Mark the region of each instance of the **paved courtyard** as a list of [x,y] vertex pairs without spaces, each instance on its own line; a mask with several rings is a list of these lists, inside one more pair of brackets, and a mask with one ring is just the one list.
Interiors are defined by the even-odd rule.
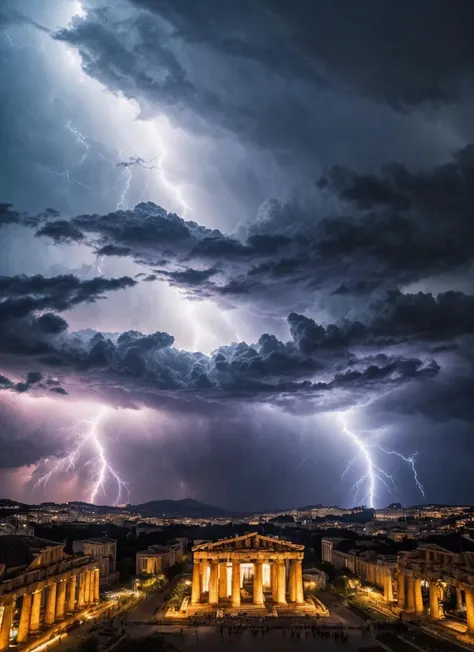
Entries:
[[[251,628],[238,635],[230,635],[226,632],[222,635],[219,627],[205,627],[193,628],[185,628],[182,635],[178,627],[173,633],[164,634],[167,640],[179,650],[192,650],[206,652],[229,650],[236,652],[250,650],[262,650],[280,652],[296,649],[303,651],[308,650],[322,652],[355,652],[361,647],[378,645],[374,636],[370,634],[364,634],[357,630],[349,630],[347,642],[336,640],[332,637],[322,638],[308,631],[300,630],[299,639],[296,634],[292,637],[289,629],[271,628],[269,632],[264,634],[252,635]],[[136,633],[141,636],[146,633],[142,630]]]

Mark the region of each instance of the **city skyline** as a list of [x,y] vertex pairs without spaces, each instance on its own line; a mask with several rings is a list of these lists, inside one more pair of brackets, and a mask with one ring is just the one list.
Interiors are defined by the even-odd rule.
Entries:
[[28,503],[82,501],[98,504],[144,503],[148,500],[189,498],[235,511],[323,503],[381,508],[397,501],[405,505],[474,503],[474,482],[471,478],[474,372],[472,364],[473,288],[474,128],[472,122],[474,65],[471,49],[472,6],[463,0],[439,0],[438,4],[365,0],[341,11],[325,0],[299,2],[194,0],[51,1],[7,0],[0,11],[1,76],[9,98],[0,108],[2,156],[0,184],[0,494]]

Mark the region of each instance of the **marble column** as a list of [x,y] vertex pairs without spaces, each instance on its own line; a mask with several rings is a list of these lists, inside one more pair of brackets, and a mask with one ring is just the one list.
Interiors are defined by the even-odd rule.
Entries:
[[91,575],[90,570],[86,570],[85,573],[85,588],[84,592],[85,604],[88,605],[90,604],[90,593],[91,579]]
[[393,601],[393,589],[392,578],[391,574],[388,574],[384,576],[383,580],[384,594],[384,598],[387,602],[392,603]]
[[467,631],[472,634],[474,634],[474,594],[467,590],[465,592],[466,618],[467,618]]
[[23,595],[19,624],[18,628],[17,643],[23,643],[28,639],[30,623],[31,612],[32,598],[32,594],[26,594]]
[[209,604],[218,604],[218,560],[212,559],[210,563],[210,569],[209,592]]
[[414,582],[415,604],[415,613],[422,613],[424,609],[422,596],[421,583],[421,579],[416,577]]
[[57,585],[54,583],[47,586],[47,596],[46,609],[44,621],[45,625],[51,626],[55,623],[56,603]]
[[99,602],[100,598],[100,569],[96,568],[94,571],[94,602]]
[[64,618],[65,610],[66,589],[67,587],[66,582],[67,581],[63,580],[58,582],[57,586],[56,609],[56,613],[55,620],[60,620]]
[[219,565],[219,598],[223,599],[227,599],[228,595],[228,585],[227,566],[227,562],[220,562]]
[[296,596],[296,600],[297,604],[304,604],[305,600],[304,599],[303,576],[302,567],[302,560],[295,560],[295,576]]
[[73,613],[75,609],[76,601],[76,594],[77,576],[73,575],[69,580],[67,605],[67,609],[68,613]]
[[277,564],[274,560],[271,564],[271,587],[272,597],[274,602],[277,602],[278,595],[278,591],[277,589],[278,585],[277,568]]
[[95,591],[94,587],[95,579],[94,570],[96,569],[93,569],[89,571],[90,575],[89,596],[89,603],[92,604],[94,603],[94,599]]
[[406,607],[406,595],[405,586],[406,584],[405,579],[405,575],[401,572],[399,572],[397,578],[397,599],[398,607],[403,611]]
[[78,601],[77,605],[78,609],[83,609],[85,605],[86,593],[85,595],[86,581],[86,577],[84,572],[79,575],[79,588]]
[[289,583],[289,587],[290,603],[296,603],[296,571],[295,560],[290,560]]
[[438,620],[440,619],[439,596],[438,593],[438,585],[434,582],[430,582],[429,587],[430,614],[431,618]]
[[277,603],[281,605],[286,604],[286,586],[285,565],[283,560],[277,560]]
[[0,630],[0,652],[7,650],[9,646],[10,634],[13,619],[13,615],[15,603],[15,599],[12,597],[7,599],[7,601],[1,603],[3,606],[3,615]]
[[201,572],[200,576],[201,588],[200,592],[203,593],[207,591],[208,591],[207,577],[208,561],[206,560],[201,560]]
[[42,589],[33,594],[31,615],[30,624],[30,631],[35,632],[39,631],[41,622],[41,615],[42,593]]
[[253,594],[253,603],[257,605],[264,605],[263,582],[263,563],[261,560],[257,560],[254,564],[254,571]]
[[192,583],[191,600],[191,604],[198,604],[200,601],[201,586],[200,585],[200,563],[196,560],[194,560],[193,567]]
[[414,583],[415,581],[413,577],[407,575],[406,580],[406,611],[411,612],[415,612],[415,594]]
[[232,607],[240,607],[241,599],[241,583],[240,560],[232,560]]
[[462,589],[458,588],[456,588],[456,593],[457,609],[460,610],[463,608],[463,602]]

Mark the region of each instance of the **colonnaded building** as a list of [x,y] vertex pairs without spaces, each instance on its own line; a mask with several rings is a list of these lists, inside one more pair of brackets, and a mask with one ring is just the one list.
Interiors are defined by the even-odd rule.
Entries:
[[193,549],[193,571],[189,614],[218,609],[247,611],[269,609],[300,612],[304,610],[315,611],[314,605],[305,603],[303,588],[302,562],[304,554],[304,546],[291,543],[287,541],[262,535],[255,532],[232,538],[196,545]]
[[456,603],[458,612],[465,611],[468,633],[474,636],[474,540],[469,536],[448,538],[439,539],[439,543],[430,542],[419,545],[416,550],[401,553],[399,557],[397,578],[398,592],[397,600],[399,608],[408,612],[427,613],[436,621],[444,617],[444,606],[451,600]]
[[89,557],[72,557],[64,552],[64,544],[30,536],[16,536],[0,536],[0,652],[8,649],[11,641],[22,644],[75,613],[84,609],[99,600],[99,570],[97,562]]
[[333,564],[338,571],[347,568],[365,582],[377,589],[377,593],[371,593],[384,598],[396,613],[404,612],[427,616],[436,621],[449,618],[453,613],[458,624],[465,616],[468,634],[474,637],[474,539],[468,535],[455,533],[450,535],[431,536],[417,545],[416,549],[408,550],[392,550],[393,554],[380,554],[376,551],[380,541],[363,539],[359,540],[328,537],[322,539],[322,559]]

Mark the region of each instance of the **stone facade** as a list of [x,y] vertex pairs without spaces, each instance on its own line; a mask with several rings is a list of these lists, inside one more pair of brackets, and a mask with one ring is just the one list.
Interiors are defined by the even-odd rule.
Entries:
[[381,589],[386,601],[390,602],[394,601],[394,592],[393,583],[397,568],[397,556],[393,554],[378,554],[376,549],[370,549],[374,542],[357,542],[342,538],[328,538],[323,538],[321,543],[322,549],[322,559],[334,565],[336,569],[341,570],[346,568],[363,580]]
[[474,635],[474,541],[469,538],[464,541],[460,541],[459,551],[454,551],[437,544],[429,543],[420,544],[416,550],[400,553],[398,561],[397,586],[397,600],[399,608],[407,612],[426,613],[436,620],[440,619],[443,615],[442,604],[448,591],[456,592],[457,605],[459,609],[466,608],[467,631]]
[[183,538],[179,538],[165,546],[157,545],[150,546],[147,550],[138,552],[136,558],[136,574],[141,575],[145,573],[151,575],[156,575],[161,574],[168,568],[182,562],[186,553],[187,545],[187,539]]
[[292,605],[304,605],[302,565],[305,547],[278,539],[260,535],[255,532],[243,536],[197,545],[193,547],[193,565],[191,605],[209,604],[217,608],[224,605],[239,609],[250,594],[246,587],[251,590],[251,601],[254,605],[263,606],[267,600],[279,606]]
[[0,652],[8,649],[12,630],[17,629],[17,643],[22,644],[27,642],[30,637],[52,626],[66,617],[91,605],[99,600],[99,569],[96,563],[88,557],[77,558],[66,554],[64,550],[64,544],[27,536],[2,536],[0,540]]
[[100,568],[100,582],[103,586],[118,582],[119,574],[116,568],[117,552],[117,541],[106,537],[98,537],[89,539],[73,542],[73,552],[77,553],[80,552],[95,560]]

